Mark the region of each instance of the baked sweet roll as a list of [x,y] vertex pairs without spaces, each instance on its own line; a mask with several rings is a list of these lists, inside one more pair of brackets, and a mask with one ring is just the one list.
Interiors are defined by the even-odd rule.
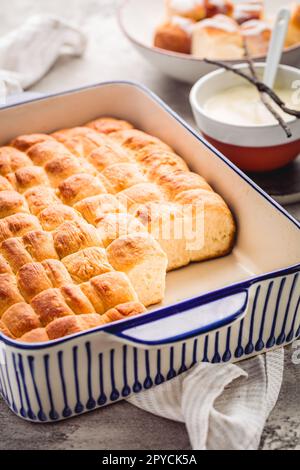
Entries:
[[112,141],[99,146],[93,151],[88,155],[88,160],[94,167],[97,171],[101,172],[111,165],[122,163],[130,163],[134,161],[133,157],[124,149],[117,145]]
[[267,54],[269,47],[272,31],[270,25],[264,21],[258,20],[251,20],[246,22],[241,25],[241,32],[247,46],[248,51],[250,55],[254,57],[258,56],[263,56]]
[[[100,195],[87,198],[80,201],[74,205],[74,209],[76,209],[88,223],[96,225],[96,221],[101,217],[106,214],[115,213],[127,213],[126,209],[123,205],[118,199],[115,195],[107,194],[100,194]],[[122,194],[121,191],[118,196]]]
[[228,0],[204,0],[206,17],[213,17],[219,14],[220,14],[228,16],[232,16],[234,11],[234,6],[232,2]]
[[62,262],[65,267],[75,283],[82,283],[88,281],[94,277],[103,274],[107,272],[114,271],[112,267],[109,263],[105,249],[100,247],[90,247],[68,256],[62,259]]
[[222,198],[217,194],[212,191],[204,189],[192,189],[179,193],[175,198],[175,202],[183,206],[184,210],[184,216],[187,220],[185,227],[189,228],[186,248],[189,254],[190,261],[200,261],[220,257],[230,253],[234,245],[236,230],[234,219],[228,207]]
[[12,190],[5,190],[0,192],[0,219],[19,213],[29,213],[28,205],[26,199],[20,194],[16,191]]
[[118,238],[107,247],[108,260],[115,270],[125,272],[128,276],[137,294],[139,300],[146,306],[158,303],[164,298],[166,272],[168,261],[166,255],[154,238],[146,233],[135,233]]
[[114,213],[110,214],[106,214],[100,217],[95,221],[97,229],[99,233],[104,246],[107,247],[115,240],[119,239],[121,236],[125,236],[130,234],[142,232],[146,232],[144,225],[140,223],[137,219],[129,214],[125,213]]
[[129,277],[123,272],[111,271],[113,272],[108,272],[96,277],[92,278],[89,282],[81,284],[81,290],[89,300],[98,314],[103,314],[120,303],[124,303],[132,301],[138,301],[139,299],[137,293],[129,279]]
[[79,213],[73,208],[60,203],[56,203],[44,209],[38,214],[38,218],[41,225],[44,230],[48,232],[53,231],[65,222],[70,221],[80,221],[81,217]]
[[55,190],[50,187],[41,186],[37,186],[26,191],[24,194],[29,207],[31,213],[37,216],[41,211],[53,205],[61,202],[57,195]]
[[4,241],[14,237],[19,237],[29,232],[37,229],[41,229],[41,225],[36,217],[30,214],[24,213],[19,213],[0,219],[0,245]]
[[192,52],[194,56],[201,59],[205,58],[212,59],[229,59],[234,60],[243,58],[244,54],[243,43],[243,39],[238,24],[231,18],[220,14],[197,23],[194,28],[192,42]]
[[127,212],[133,213],[139,205],[148,203],[149,202],[161,202],[165,200],[164,195],[158,185],[151,183],[143,183],[137,184],[118,193],[116,198],[127,208]]
[[139,206],[135,213],[135,217],[139,219],[144,225],[148,231],[157,241],[167,256],[168,262],[167,270],[170,271],[187,265],[190,261],[190,257],[186,246],[184,221],[183,211],[179,205],[171,203],[149,202],[149,203]]
[[30,134],[26,135],[23,135],[18,137],[13,140],[12,141],[10,145],[23,152],[27,152],[30,148],[36,144],[41,143],[47,141],[54,141],[55,139],[49,135],[45,134]]
[[154,46],[162,49],[180,53],[191,54],[192,38],[193,28],[195,24],[195,21],[191,19],[178,16],[173,16],[166,22],[157,27],[155,31],[154,38]]
[[27,154],[31,161],[34,165],[43,166],[49,161],[50,161],[55,157],[61,157],[62,159],[66,157],[70,157],[71,154],[65,146],[60,143],[56,141],[51,139],[52,140],[46,140],[38,143],[34,145],[28,149]]
[[58,288],[70,284],[73,282],[71,277],[64,265],[60,261],[48,259],[41,263],[34,262],[23,265],[18,272],[17,277],[18,287],[21,293],[28,303],[37,295],[45,290],[52,288]]
[[167,17],[170,18],[174,16],[180,16],[191,19],[195,21],[200,21],[206,17],[206,0],[166,0],[166,9]]
[[104,247],[99,233],[95,227],[82,220],[76,221],[66,222],[58,227],[52,234],[55,248],[61,260],[67,256],[89,247],[96,247],[94,246]]
[[248,1],[243,1],[235,4],[234,7],[233,17],[240,25],[247,21],[252,20],[264,20],[264,0],[246,0]]
[[103,117],[98,119],[97,119],[86,124],[86,126],[98,132],[105,134],[111,134],[111,133],[123,130],[129,129],[133,129],[133,128],[132,124],[126,121],[109,117]]
[[15,173],[11,173],[7,175],[7,178],[18,192],[23,193],[29,189],[33,188],[37,186],[49,186],[50,184],[48,177],[44,169],[40,167],[36,166],[28,166],[23,168],[18,169]]
[[111,134],[111,138],[115,140],[125,148],[129,150],[136,151],[136,152],[144,148],[153,146],[163,149],[167,151],[172,151],[172,149],[165,143],[156,137],[150,135],[142,131],[135,129],[131,129],[129,130],[125,130],[117,132]]
[[32,165],[31,161],[26,154],[12,147],[7,146],[5,147],[0,147],[0,175],[5,176],[16,171],[21,168]]
[[103,172],[102,170],[102,175],[105,179],[108,192],[116,194],[130,187],[140,183],[146,182],[147,180],[143,173],[140,169],[138,165],[134,163],[120,163],[107,167]]
[[296,45],[300,43],[300,5],[295,3],[296,4],[293,4],[291,13],[291,17],[286,38],[286,44],[285,42],[286,47],[290,47]]
[[108,186],[108,184],[105,179],[101,179],[90,174],[86,173],[80,173],[69,177],[64,180],[59,184],[58,189],[58,193],[62,200],[64,204],[72,206],[78,202],[82,200],[92,196],[96,196],[108,192],[105,186],[105,182]]

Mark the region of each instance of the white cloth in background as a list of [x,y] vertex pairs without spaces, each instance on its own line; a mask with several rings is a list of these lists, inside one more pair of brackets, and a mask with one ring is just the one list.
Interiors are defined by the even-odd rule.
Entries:
[[66,53],[72,56],[81,56],[85,50],[86,44],[86,37],[78,28],[59,18],[54,17],[50,15],[39,15],[30,18],[19,28],[0,38],[0,99],[10,94],[20,93],[24,89],[29,87],[39,80],[46,74],[56,61],[60,55]]
[[197,365],[187,372],[157,387],[131,397],[126,401],[144,410],[165,418],[185,423],[193,450],[253,450],[258,448],[265,423],[277,400],[281,388],[284,362],[284,353],[283,348],[236,364],[227,364],[217,365],[204,363]]

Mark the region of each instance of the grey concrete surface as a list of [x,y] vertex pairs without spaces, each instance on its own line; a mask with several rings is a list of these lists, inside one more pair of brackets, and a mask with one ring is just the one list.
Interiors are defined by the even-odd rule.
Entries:
[[[119,0],[12,0],[1,3],[0,35],[21,24],[25,18],[35,13],[48,12],[68,18],[81,25],[89,37],[89,44],[85,56],[78,59],[60,58],[47,76],[31,89],[43,92],[58,91],[110,79],[128,79],[141,82],[148,86],[192,124],[192,118],[188,103],[189,86],[174,81],[162,75],[139,57],[119,31],[115,15]],[[0,398],[0,449],[154,449],[189,449],[189,440],[184,425],[162,419],[144,412],[124,402],[61,423],[42,425],[31,424],[21,421],[8,410]],[[293,364],[300,355],[295,347],[286,349],[284,380],[279,400],[266,425],[261,444],[262,449],[300,449],[300,414],[299,410],[300,390],[300,364]],[[300,218],[300,204],[288,208],[296,217]]]

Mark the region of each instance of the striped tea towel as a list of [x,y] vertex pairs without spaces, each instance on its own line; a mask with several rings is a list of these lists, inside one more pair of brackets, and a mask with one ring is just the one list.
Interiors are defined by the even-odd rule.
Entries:
[[258,448],[265,423],[277,400],[282,382],[284,358],[283,348],[236,364],[215,365],[203,363],[197,365],[187,372],[157,387],[129,398],[128,402],[144,410],[165,418],[185,423],[190,438],[192,449],[197,450],[253,450]]

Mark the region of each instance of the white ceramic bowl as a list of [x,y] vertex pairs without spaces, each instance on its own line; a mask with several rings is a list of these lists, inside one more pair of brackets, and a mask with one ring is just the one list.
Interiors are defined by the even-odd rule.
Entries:
[[[191,55],[172,52],[157,48],[153,46],[153,42],[154,32],[157,26],[164,21],[165,11],[164,4],[164,0],[125,0],[119,11],[119,23],[124,33],[133,45],[142,56],[153,65],[164,73],[176,79],[194,84],[202,76],[216,69],[216,67],[205,63],[203,60],[195,58]],[[289,48],[284,52],[282,62],[289,65],[300,65],[300,46]],[[274,15],[278,7],[289,4],[293,0],[265,0],[267,13]],[[241,61],[228,61],[228,63],[238,63]],[[254,60],[264,60],[266,57],[261,57]]]
[[[197,125],[207,139],[241,168],[248,171],[267,171],[279,168],[287,164],[297,157],[300,152],[300,120],[295,118],[289,124],[293,136],[288,139],[284,131],[278,124],[259,126],[247,126],[235,125],[213,119],[205,112],[204,105],[207,99],[224,89],[248,83],[244,79],[231,72],[220,69],[201,78],[193,87],[190,94],[190,102]],[[276,79],[276,87],[291,88],[294,81],[300,80],[300,69],[281,64]],[[256,62],[255,66],[259,76],[263,76],[265,64]],[[237,67],[247,72],[248,65],[243,63]]]

